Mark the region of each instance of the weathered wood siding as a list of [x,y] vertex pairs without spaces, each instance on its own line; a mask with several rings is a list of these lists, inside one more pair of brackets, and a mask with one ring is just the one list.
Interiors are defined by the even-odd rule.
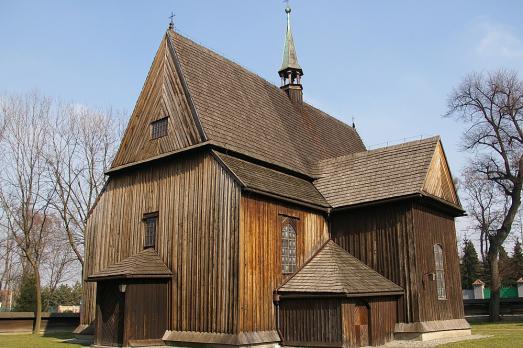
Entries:
[[396,320],[396,305],[397,297],[391,296],[386,297],[379,297],[363,298],[362,300],[352,299],[345,299],[342,303],[342,314],[343,336],[344,347],[360,347],[363,337],[362,328],[358,328],[363,320],[356,316],[361,316],[361,311],[356,310],[356,304],[361,308],[362,301],[367,305],[368,309],[367,323],[365,345],[379,346],[391,341],[394,339],[394,331]]
[[255,195],[243,194],[241,201],[240,247],[240,289],[239,296],[240,320],[239,327],[242,332],[276,330],[276,318],[275,307],[273,303],[273,292],[284,280],[281,264],[281,215],[297,218],[297,264],[298,268],[314,254],[324,242],[328,241],[328,231],[326,221],[323,215]]
[[417,270],[415,254],[415,244],[413,239],[412,208],[411,203],[397,203],[385,205],[344,211],[332,214],[331,231],[333,240],[354,256],[384,276],[400,286],[405,290],[405,295],[398,300],[398,317],[400,321],[410,322],[419,320],[417,304],[418,290],[416,274]]
[[[170,314],[171,330],[234,333],[239,310],[238,295],[238,260],[240,188],[209,153],[171,159],[167,162],[112,177],[105,191],[88,220],[86,258],[86,275],[98,271],[143,249],[144,229],[142,218],[144,213],[158,211],[159,215],[156,249],[163,261],[174,273],[170,295],[172,309]],[[94,318],[95,284],[89,282],[85,288],[82,324],[89,324]]]
[[316,298],[282,299],[279,306],[280,332],[283,338],[283,344],[293,346],[310,346],[314,347],[323,346],[342,347],[379,346],[393,340],[396,317],[396,297],[374,297],[357,299],[351,298]]
[[439,140],[438,142],[423,186],[423,191],[447,201],[457,206],[461,205],[457,194],[443,148],[441,143]]
[[100,299],[97,304],[96,309],[96,331],[95,344],[105,346],[115,346],[122,345],[123,341],[125,296],[118,290],[118,281],[111,280],[100,283],[97,289],[97,297]]
[[[452,217],[412,202],[400,202],[377,206],[345,211],[332,214],[332,239],[353,255],[389,279],[404,288],[406,294],[398,300],[398,322],[406,322],[463,318],[463,307],[461,297],[461,288],[459,280],[459,268],[454,221]],[[437,300],[435,281],[429,281],[427,273],[435,272],[433,249],[435,243],[441,244],[445,251],[445,269],[448,301]]]
[[375,297],[367,300],[370,308],[370,343],[374,346],[380,346],[394,339],[394,331],[397,318],[397,305],[396,307],[397,297]]
[[280,302],[280,330],[283,340],[283,345],[298,346],[326,346],[341,347],[343,343],[341,312],[341,306],[342,300],[339,298],[322,298],[318,299],[308,298],[303,299],[287,299]]
[[[413,218],[416,247],[416,258],[418,269],[417,276],[420,287],[418,299],[420,312],[419,317],[421,321],[459,319],[464,317],[459,261],[455,229],[454,219],[433,209],[415,203],[413,207]],[[428,279],[427,273],[435,273],[435,261],[433,248],[434,244],[440,244],[443,248],[446,296],[447,300],[438,300],[436,282]]]
[[124,341],[124,345],[128,345],[132,342],[154,339],[161,339],[164,333],[169,327],[169,320],[171,307],[169,301],[169,282],[165,280],[151,279],[153,280],[134,280],[127,285],[125,296]]
[[[142,90],[128,124],[117,154],[111,167],[116,167],[130,163],[147,159],[165,153],[181,149],[203,141],[199,131],[197,121],[194,117],[184,90],[180,76],[177,71],[176,62],[173,56],[170,42],[165,35],[157,52]],[[168,116],[168,135],[151,141],[151,132],[150,123]]]

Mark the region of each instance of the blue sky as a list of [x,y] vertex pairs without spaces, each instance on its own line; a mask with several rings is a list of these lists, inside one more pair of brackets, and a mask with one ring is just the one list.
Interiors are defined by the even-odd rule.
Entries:
[[[463,126],[441,116],[445,113],[447,95],[466,73],[503,67],[518,70],[523,78],[523,1],[442,1],[399,0],[395,1],[314,1],[296,0],[291,2],[293,31],[299,59],[305,75],[303,80],[305,100],[347,122],[355,117],[357,127],[366,144],[372,147],[419,136],[441,135],[454,175],[458,175],[466,154],[457,151]],[[176,27],[181,33],[237,62],[278,85],[279,80],[276,72],[280,65],[285,25],[284,5],[280,0],[260,1],[249,0],[195,1],[46,1],[0,0],[0,93],[23,92],[36,88],[48,95],[93,106],[132,110],[168,21],[171,9],[176,13]]]

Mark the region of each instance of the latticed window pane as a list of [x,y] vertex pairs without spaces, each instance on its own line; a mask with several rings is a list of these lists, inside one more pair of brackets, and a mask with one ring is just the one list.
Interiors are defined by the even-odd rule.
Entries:
[[442,300],[446,300],[445,278],[444,269],[444,258],[442,246],[438,244],[435,244],[434,247],[435,270],[436,276],[436,281],[437,293],[438,299]]
[[167,135],[168,119],[167,117],[166,117],[159,120],[152,122],[151,125],[152,130],[151,131],[151,137],[152,139],[156,139]]
[[296,270],[296,228],[295,230],[296,223],[295,219],[285,217],[282,222],[281,240],[282,250],[282,273],[287,274],[294,273]]
[[156,246],[155,245],[157,222],[158,216],[152,216],[154,217],[149,217],[145,218],[144,223],[145,221],[145,231],[144,248],[152,247]]

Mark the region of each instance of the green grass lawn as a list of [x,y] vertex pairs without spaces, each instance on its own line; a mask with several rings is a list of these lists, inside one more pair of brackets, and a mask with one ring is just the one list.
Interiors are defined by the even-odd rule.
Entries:
[[[508,323],[492,324],[488,323],[472,325],[472,333],[482,335],[492,335],[492,337],[478,340],[472,340],[453,343],[438,346],[448,348],[467,348],[472,347],[476,348],[487,347],[518,347],[522,346],[523,338],[523,322],[517,323]],[[18,334],[6,335],[4,334],[0,335],[0,348],[76,348],[85,347],[77,343],[66,342],[74,337],[72,333],[52,333],[44,335]]]
[[487,347],[519,347],[523,346],[523,322],[517,323],[504,323],[494,324],[488,323],[472,324],[472,333],[480,335],[492,335],[492,337],[478,340],[472,340],[446,344],[438,347],[453,348],[467,348],[472,347],[476,348]]
[[75,337],[72,333],[50,333],[45,335],[17,334],[8,335],[4,334],[0,335],[0,348],[79,348],[84,346],[79,344],[66,342],[66,341]]

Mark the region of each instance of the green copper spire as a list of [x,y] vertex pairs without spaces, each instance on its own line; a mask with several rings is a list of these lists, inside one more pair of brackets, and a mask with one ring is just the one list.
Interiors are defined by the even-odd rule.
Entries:
[[279,71],[280,76],[289,74],[287,72],[292,72],[299,73],[299,75],[303,75],[303,72],[298,62],[298,60],[291,30],[290,19],[291,7],[287,4],[285,11],[287,15],[287,26],[282,65]]

